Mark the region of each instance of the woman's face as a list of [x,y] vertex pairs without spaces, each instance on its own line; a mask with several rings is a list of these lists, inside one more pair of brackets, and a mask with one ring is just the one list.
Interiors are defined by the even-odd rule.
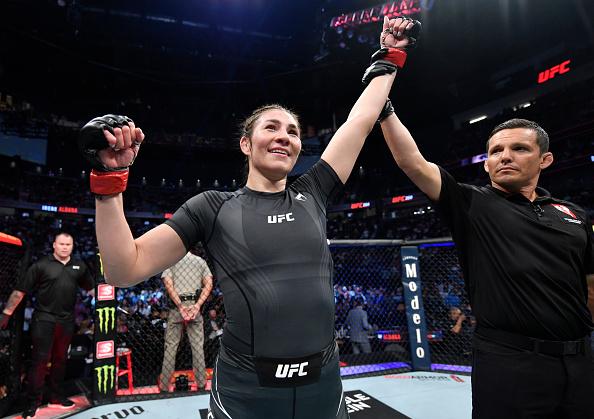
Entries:
[[281,180],[289,174],[296,162],[301,149],[300,133],[296,120],[288,113],[282,110],[273,109],[265,112],[259,117],[254,126],[251,138],[243,136],[240,141],[242,152],[249,157],[250,165],[250,174],[255,170],[271,181]]

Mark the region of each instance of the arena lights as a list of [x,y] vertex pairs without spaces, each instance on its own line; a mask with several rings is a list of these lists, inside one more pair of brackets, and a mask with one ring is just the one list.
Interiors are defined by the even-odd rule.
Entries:
[[487,153],[485,153],[481,154],[475,155],[469,158],[462,159],[460,162],[460,166],[467,166],[467,165],[479,163],[485,161],[488,157]]
[[380,21],[385,16],[390,17],[403,16],[407,16],[420,13],[422,8],[429,9],[433,6],[436,0],[401,0],[386,3],[369,8],[355,11],[347,14],[343,14],[332,18],[330,24],[332,28],[354,27],[363,25],[374,22]]
[[165,219],[170,219],[173,215],[173,213],[165,213],[164,216]]
[[399,203],[406,202],[410,201],[414,199],[414,195],[399,195],[401,196],[396,196],[391,199],[391,203],[396,204],[394,203]]
[[570,71],[569,65],[572,60],[566,60],[561,63],[543,71],[538,74],[538,85],[546,82],[553,78],[558,74],[564,74]]
[[469,124],[473,124],[483,120],[487,119],[487,115],[483,115],[479,116],[469,120]]

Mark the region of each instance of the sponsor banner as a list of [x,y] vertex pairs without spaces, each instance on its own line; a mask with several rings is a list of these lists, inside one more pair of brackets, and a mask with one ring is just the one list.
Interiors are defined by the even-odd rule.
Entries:
[[115,289],[116,288],[111,285],[107,284],[98,284],[97,289],[97,300],[100,301],[107,301],[114,300],[115,298]]
[[115,331],[116,320],[115,317],[116,307],[103,307],[95,309],[97,318],[95,324],[98,325],[98,331],[104,335],[108,335]]
[[116,369],[114,363],[108,363],[103,365],[94,367],[94,389],[101,399],[113,398],[115,394]]
[[464,378],[453,374],[448,376],[444,375],[414,375],[399,374],[395,375],[386,375],[383,377],[389,379],[412,380],[424,381],[449,382],[453,381],[455,382],[462,383],[466,382]]
[[418,248],[415,246],[402,246],[401,251],[402,277],[406,307],[410,350],[413,370],[431,371],[431,363],[423,303]]
[[100,341],[96,343],[96,350],[95,355],[97,359],[101,359],[112,358],[115,356],[115,345],[113,340],[108,341]]
[[94,323],[95,327],[94,339],[95,347],[95,357],[93,367],[94,380],[93,387],[93,396],[95,401],[100,403],[111,402],[115,399],[116,390],[115,385],[117,380],[115,363],[118,344],[116,331],[117,325],[116,310],[115,287],[105,283],[101,258],[99,254],[97,254],[100,269],[98,283],[95,290],[96,302]]
[[132,407],[116,410],[96,418],[94,417],[91,419],[103,419],[112,417],[117,418],[126,418],[135,415],[142,415],[145,411],[142,406],[137,405]]

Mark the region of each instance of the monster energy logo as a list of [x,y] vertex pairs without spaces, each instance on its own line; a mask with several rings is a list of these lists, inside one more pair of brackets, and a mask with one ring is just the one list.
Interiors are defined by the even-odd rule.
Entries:
[[[100,332],[104,333],[108,333],[109,330],[113,330],[115,326],[115,307],[106,307],[102,308],[95,309],[98,314],[99,322],[99,328]],[[111,328],[109,325],[111,322]]]
[[97,378],[97,387],[99,392],[102,393],[107,394],[108,388],[108,380],[109,382],[109,390],[113,389],[114,385],[115,367],[114,365],[106,365],[99,367],[95,367],[95,370]]

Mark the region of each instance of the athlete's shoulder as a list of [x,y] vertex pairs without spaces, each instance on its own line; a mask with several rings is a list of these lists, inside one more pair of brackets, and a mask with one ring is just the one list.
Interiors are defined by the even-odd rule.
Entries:
[[184,204],[188,210],[192,211],[209,210],[218,210],[223,203],[234,196],[234,192],[225,192],[213,190],[209,190],[201,193],[191,198]]

